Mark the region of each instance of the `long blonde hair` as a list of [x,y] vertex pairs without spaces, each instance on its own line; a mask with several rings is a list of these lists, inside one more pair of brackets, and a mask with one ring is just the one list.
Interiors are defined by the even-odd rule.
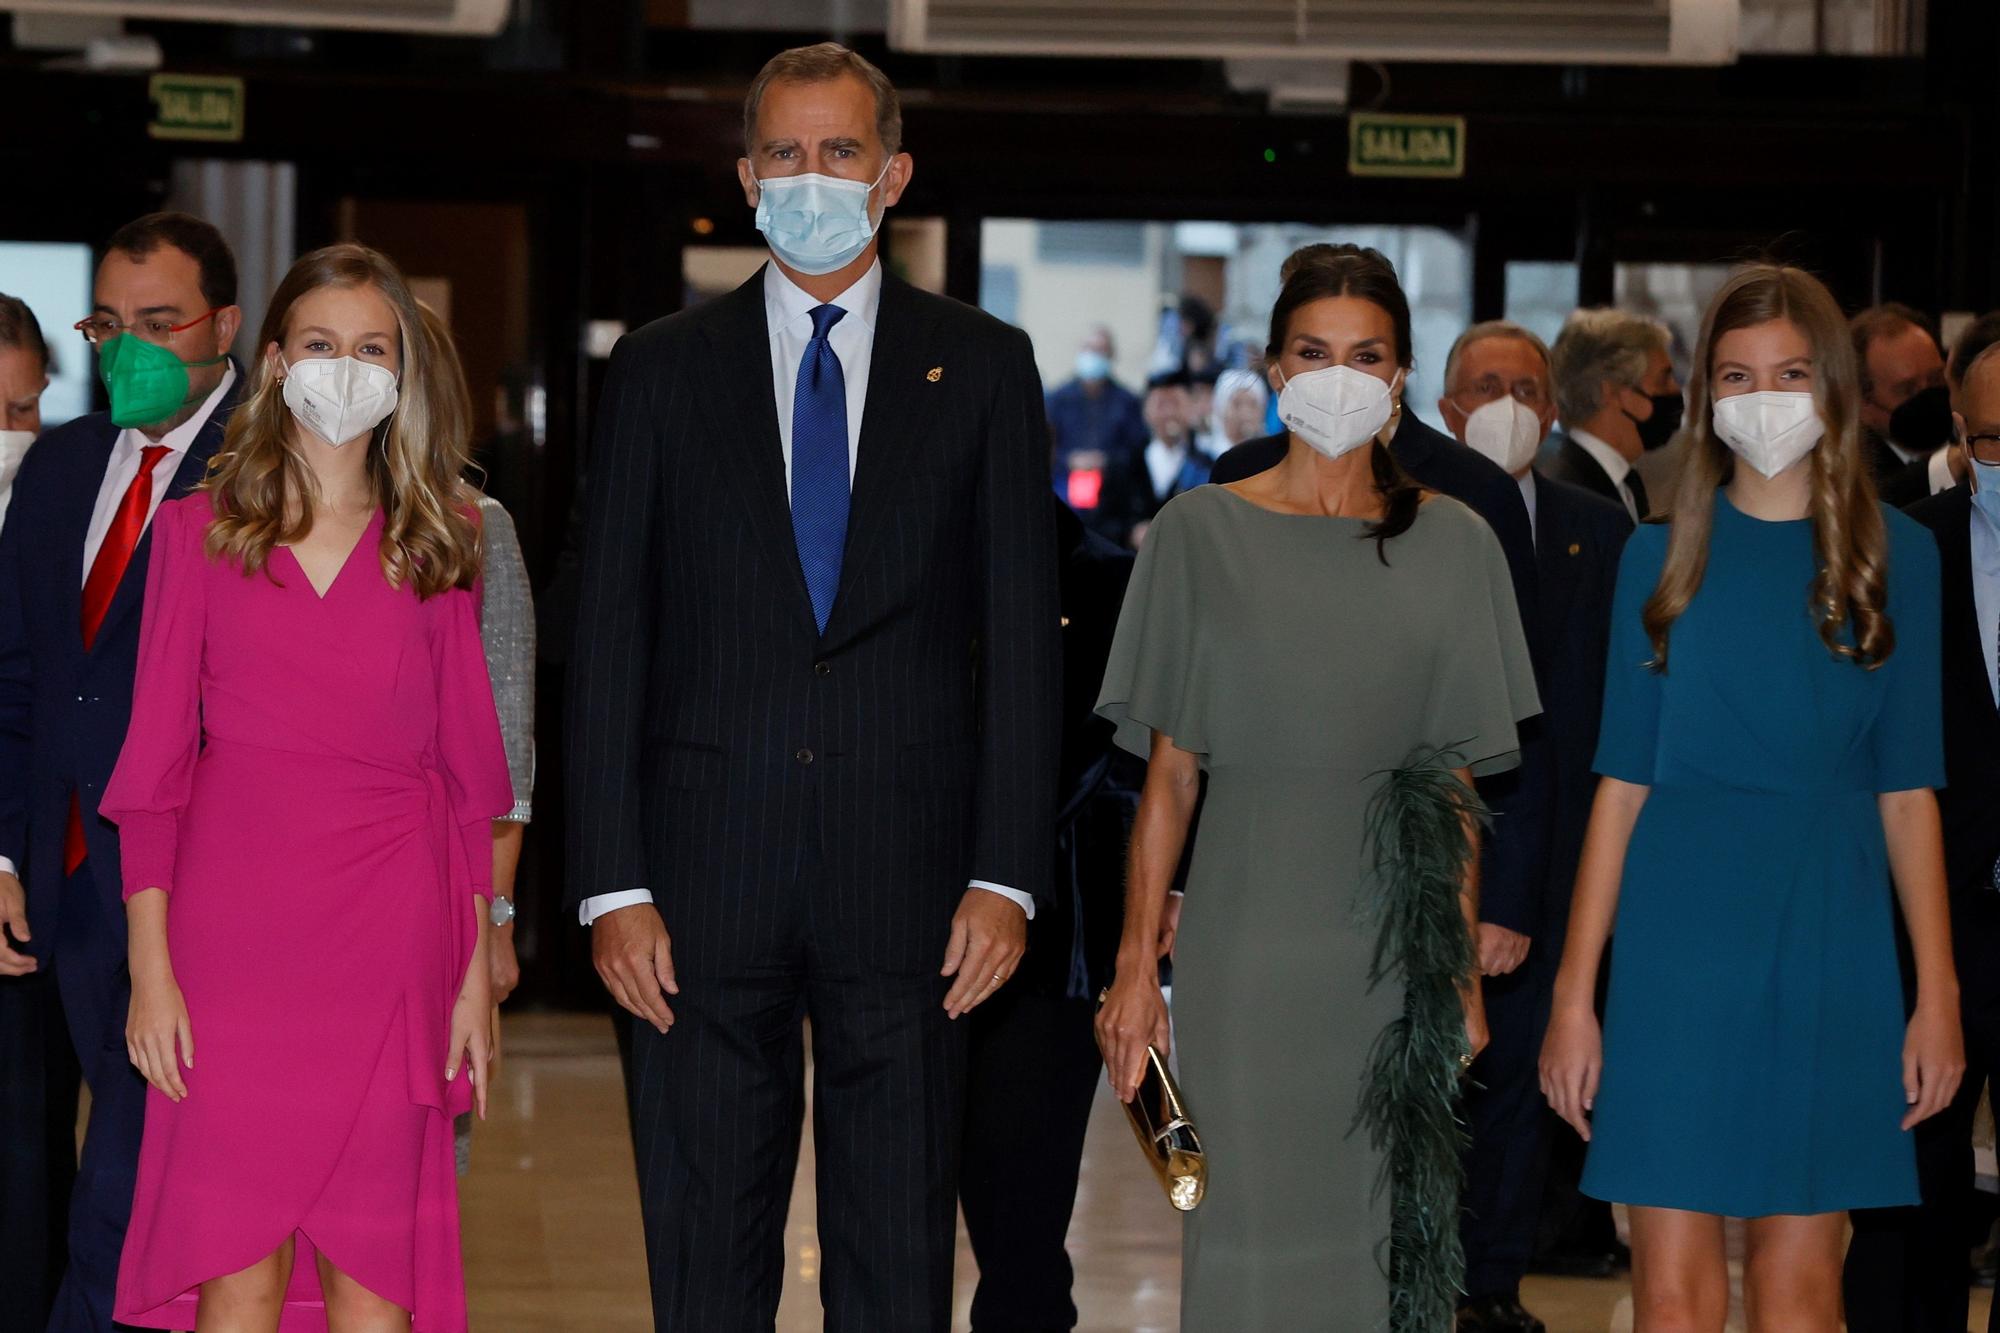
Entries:
[[[1844,318],[1823,283],[1797,268],[1759,265],[1735,273],[1709,304],[1696,349],[1690,382],[1688,454],[1671,507],[1672,526],[1662,572],[1641,617],[1654,651],[1654,669],[1666,670],[1670,629],[1690,603],[1704,578],[1718,488],[1729,481],[1737,460],[1714,430],[1713,356],[1717,341],[1728,332],[1783,319],[1798,327],[1811,347],[1814,399],[1826,433],[1809,456],[1810,512],[1818,569],[1809,591],[1809,608],[1828,651],[1873,670],[1894,651],[1894,628],[1886,609],[1887,533],[1874,486],[1863,463],[1859,403],[1860,370]],[[1851,627],[1851,643],[1842,636]]]
[[397,408],[368,441],[368,474],[384,520],[378,559],[391,586],[409,584],[421,598],[473,584],[480,571],[480,534],[470,489],[461,479],[468,458],[471,411],[464,378],[447,331],[436,320],[427,320],[393,261],[369,247],[344,242],[312,252],[294,264],[270,300],[249,374],[249,387],[232,416],[207,482],[216,514],[205,539],[209,556],[230,558],[248,574],[266,570],[273,546],[300,542],[311,530],[317,480],[293,435],[296,428],[267,352],[273,343],[283,346],[298,300],[322,287],[374,287],[395,311],[402,345]]

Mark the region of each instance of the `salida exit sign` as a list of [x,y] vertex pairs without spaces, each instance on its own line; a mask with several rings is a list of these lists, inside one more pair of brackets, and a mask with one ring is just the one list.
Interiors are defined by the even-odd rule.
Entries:
[[1466,144],[1464,117],[1455,116],[1364,113],[1351,114],[1349,172],[1358,176],[1384,176],[1454,178],[1464,175]]
[[162,74],[152,75],[148,90],[153,103],[153,118],[148,128],[151,138],[240,142],[244,131],[244,83],[239,77]]

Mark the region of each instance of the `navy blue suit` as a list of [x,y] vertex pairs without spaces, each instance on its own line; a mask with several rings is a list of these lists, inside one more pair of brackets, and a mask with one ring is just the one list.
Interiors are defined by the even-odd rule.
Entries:
[[[86,533],[119,430],[100,412],[52,429],[32,448],[19,473],[0,544],[0,853],[15,861],[26,888],[34,952],[55,981],[93,1105],[70,1217],[69,1265],[48,1326],[55,1333],[100,1333],[108,1328],[119,1255],[131,1205],[143,1116],[145,1083],[130,1065],[123,1043],[130,989],[116,830],[94,813],[122,746],[129,716],[150,547],[150,526],[135,550],[89,651],[82,643],[81,594]],[[196,437],[170,481],[169,496],[180,496],[202,479],[236,397],[233,387]],[[64,832],[72,793],[81,798],[89,857],[75,876],[64,876]]]
[[[2000,1073],[2000,897],[1991,879],[2000,854],[2000,714],[1986,673],[1996,627],[1978,621],[1971,557],[1972,495],[1964,482],[1910,506],[1906,512],[1933,531],[1941,560],[1946,786],[1938,792],[1967,1067],[1955,1102],[1914,1129],[1922,1206],[1855,1211],[1844,1281],[1848,1328],[1856,1333],[1961,1333],[1967,1326],[1969,1300],[1965,1240],[1978,1215],[1972,1145],[1973,1123],[1981,1094]],[[1905,933],[1898,928],[1909,1004],[1914,1004],[1914,968]],[[1983,1327],[2000,1333],[1999,1303]]]
[[1466,1107],[1471,1135],[1463,1226],[1468,1294],[1474,1299],[1515,1294],[1531,1258],[1547,1165],[1549,1122],[1535,1073],[1569,912],[1570,893],[1596,784],[1591,769],[1599,722],[1612,602],[1619,556],[1633,525],[1622,505],[1537,473],[1534,529],[1539,619],[1537,650],[1545,711],[1539,729],[1525,736],[1524,763],[1545,775],[1548,804],[1548,855],[1540,883],[1530,954],[1519,970],[1484,982],[1491,1043],[1474,1067]]

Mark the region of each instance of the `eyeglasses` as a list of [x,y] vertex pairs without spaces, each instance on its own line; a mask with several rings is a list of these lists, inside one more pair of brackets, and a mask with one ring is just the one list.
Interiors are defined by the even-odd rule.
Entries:
[[1473,407],[1484,406],[1508,394],[1532,410],[1539,412],[1546,406],[1547,396],[1540,382],[1535,379],[1518,379],[1510,383],[1490,375],[1473,382],[1453,397],[1465,411],[1465,401],[1470,401]]
[[177,334],[192,328],[220,314],[222,307],[215,307],[189,321],[178,324],[159,318],[145,318],[130,326],[107,316],[94,316],[78,321],[73,327],[90,345],[97,346],[124,334],[131,334],[151,343],[164,344]]
[[1989,465],[2000,465],[2000,433],[1983,433],[1965,436],[1965,443],[1967,450],[1976,461]]

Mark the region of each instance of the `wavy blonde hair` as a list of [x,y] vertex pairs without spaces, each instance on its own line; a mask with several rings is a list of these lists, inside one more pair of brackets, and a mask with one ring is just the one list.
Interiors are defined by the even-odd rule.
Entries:
[[1714,429],[1713,357],[1717,341],[1729,332],[1784,319],[1798,328],[1811,346],[1814,399],[1826,433],[1810,456],[1810,517],[1818,566],[1807,603],[1828,651],[1872,670],[1887,660],[1894,647],[1894,628],[1886,609],[1887,530],[1872,481],[1863,463],[1860,418],[1860,369],[1846,323],[1829,291],[1818,279],[1797,268],[1760,265],[1737,271],[1714,297],[1704,317],[1690,378],[1688,454],[1671,507],[1671,532],[1660,578],[1641,615],[1654,651],[1653,669],[1666,671],[1670,630],[1700,588],[1705,572],[1718,489],[1729,481],[1738,462]]
[[273,294],[262,326],[246,392],[232,416],[206,483],[217,514],[205,537],[209,557],[231,559],[248,574],[266,570],[273,546],[295,544],[310,532],[318,488],[268,353],[272,344],[283,346],[297,302],[324,287],[373,287],[396,312],[401,352],[397,407],[368,443],[368,473],[384,519],[379,560],[390,586],[410,585],[420,598],[472,585],[481,570],[480,533],[470,488],[461,478],[468,460],[471,411],[464,378],[449,332],[414,299],[402,274],[386,256],[360,244],[342,243],[311,252],[296,262]]

